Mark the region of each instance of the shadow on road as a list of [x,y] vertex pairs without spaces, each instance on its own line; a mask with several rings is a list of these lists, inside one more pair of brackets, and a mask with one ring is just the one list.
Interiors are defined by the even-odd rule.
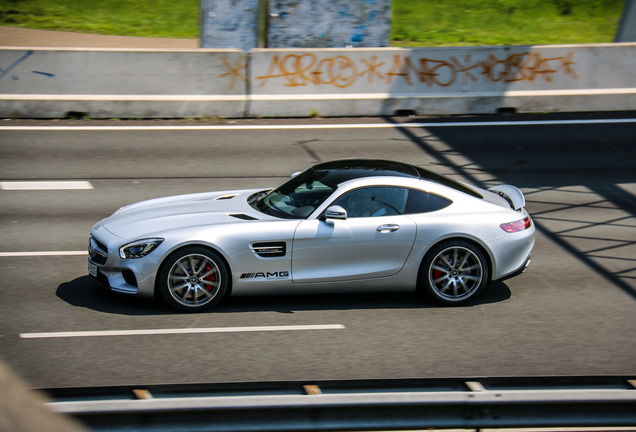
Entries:
[[[437,170],[451,172],[452,177],[486,189],[496,184],[507,183],[523,189],[526,196],[527,206],[539,231],[611,284],[636,299],[636,239],[634,228],[636,217],[636,149],[633,141],[634,123],[612,124],[577,124],[538,128],[532,125],[504,126],[512,129],[513,133],[502,132],[502,127],[494,128],[486,126],[411,128],[398,128],[403,136],[436,160]],[[513,116],[509,118],[496,117],[492,120],[516,121],[529,118]],[[387,118],[387,122],[397,124],[395,119]],[[543,120],[543,116],[537,116],[534,120]],[[563,202],[576,203],[567,205]]]
[[[448,307],[439,305],[415,293],[364,293],[360,294],[327,294],[313,295],[307,294],[276,296],[228,297],[208,313],[274,312],[288,314],[298,311],[337,310],[353,310],[435,308]],[[145,299],[111,292],[99,286],[87,275],[59,285],[56,292],[57,297],[71,305],[104,313],[123,315],[140,316],[180,314],[173,310],[161,299]],[[509,300],[512,292],[504,282],[497,282],[489,285],[479,297],[463,307],[470,307]]]
[[124,295],[111,292],[101,287],[88,276],[82,276],[71,281],[60,284],[56,291],[56,296],[70,305],[89,309],[100,312],[124,315],[158,315],[171,313],[171,310],[167,304],[157,300]]

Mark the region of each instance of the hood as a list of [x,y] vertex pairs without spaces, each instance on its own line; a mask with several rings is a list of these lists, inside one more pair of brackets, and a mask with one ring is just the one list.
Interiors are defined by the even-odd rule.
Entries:
[[248,197],[261,189],[230,191],[191,194],[155,199],[132,204],[120,209],[102,222],[103,227],[116,236],[126,239],[141,238],[151,235],[158,235],[162,232],[169,230],[197,226],[228,223],[247,222],[255,220],[272,218],[253,209],[247,202]]

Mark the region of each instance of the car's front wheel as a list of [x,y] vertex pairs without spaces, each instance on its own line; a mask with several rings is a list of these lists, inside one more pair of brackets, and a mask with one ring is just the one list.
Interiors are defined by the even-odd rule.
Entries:
[[223,297],[228,285],[228,272],[223,260],[214,252],[204,247],[192,246],[180,250],[174,253],[166,259],[161,268],[159,276],[159,288],[166,301],[175,309],[186,312],[198,312],[213,308]]
[[459,305],[467,302],[484,289],[488,279],[488,264],[484,256],[478,248],[469,243],[461,241],[449,241],[434,247],[427,255],[422,264],[420,272],[420,286],[431,298],[440,303],[450,305]]

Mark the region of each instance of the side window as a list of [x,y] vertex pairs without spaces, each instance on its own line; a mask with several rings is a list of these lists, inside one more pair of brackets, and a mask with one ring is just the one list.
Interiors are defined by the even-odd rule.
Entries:
[[395,187],[371,187],[354,190],[346,194],[333,203],[333,205],[339,205],[345,209],[349,218],[382,216],[404,214],[408,190],[403,188]]
[[409,189],[408,199],[406,205],[405,214],[425,213],[440,210],[450,205],[453,202],[449,200],[436,195],[430,194],[422,191]]

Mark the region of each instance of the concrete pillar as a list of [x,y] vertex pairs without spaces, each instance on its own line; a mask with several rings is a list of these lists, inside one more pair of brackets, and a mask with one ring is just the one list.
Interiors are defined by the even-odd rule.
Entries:
[[333,48],[356,47],[385,47],[389,45],[391,13],[391,0],[269,0],[267,48]]
[[626,0],[618,30],[616,35],[615,42],[632,42],[636,41],[636,0]]
[[259,0],[201,0],[201,15],[200,48],[235,48],[247,51],[258,47]]

